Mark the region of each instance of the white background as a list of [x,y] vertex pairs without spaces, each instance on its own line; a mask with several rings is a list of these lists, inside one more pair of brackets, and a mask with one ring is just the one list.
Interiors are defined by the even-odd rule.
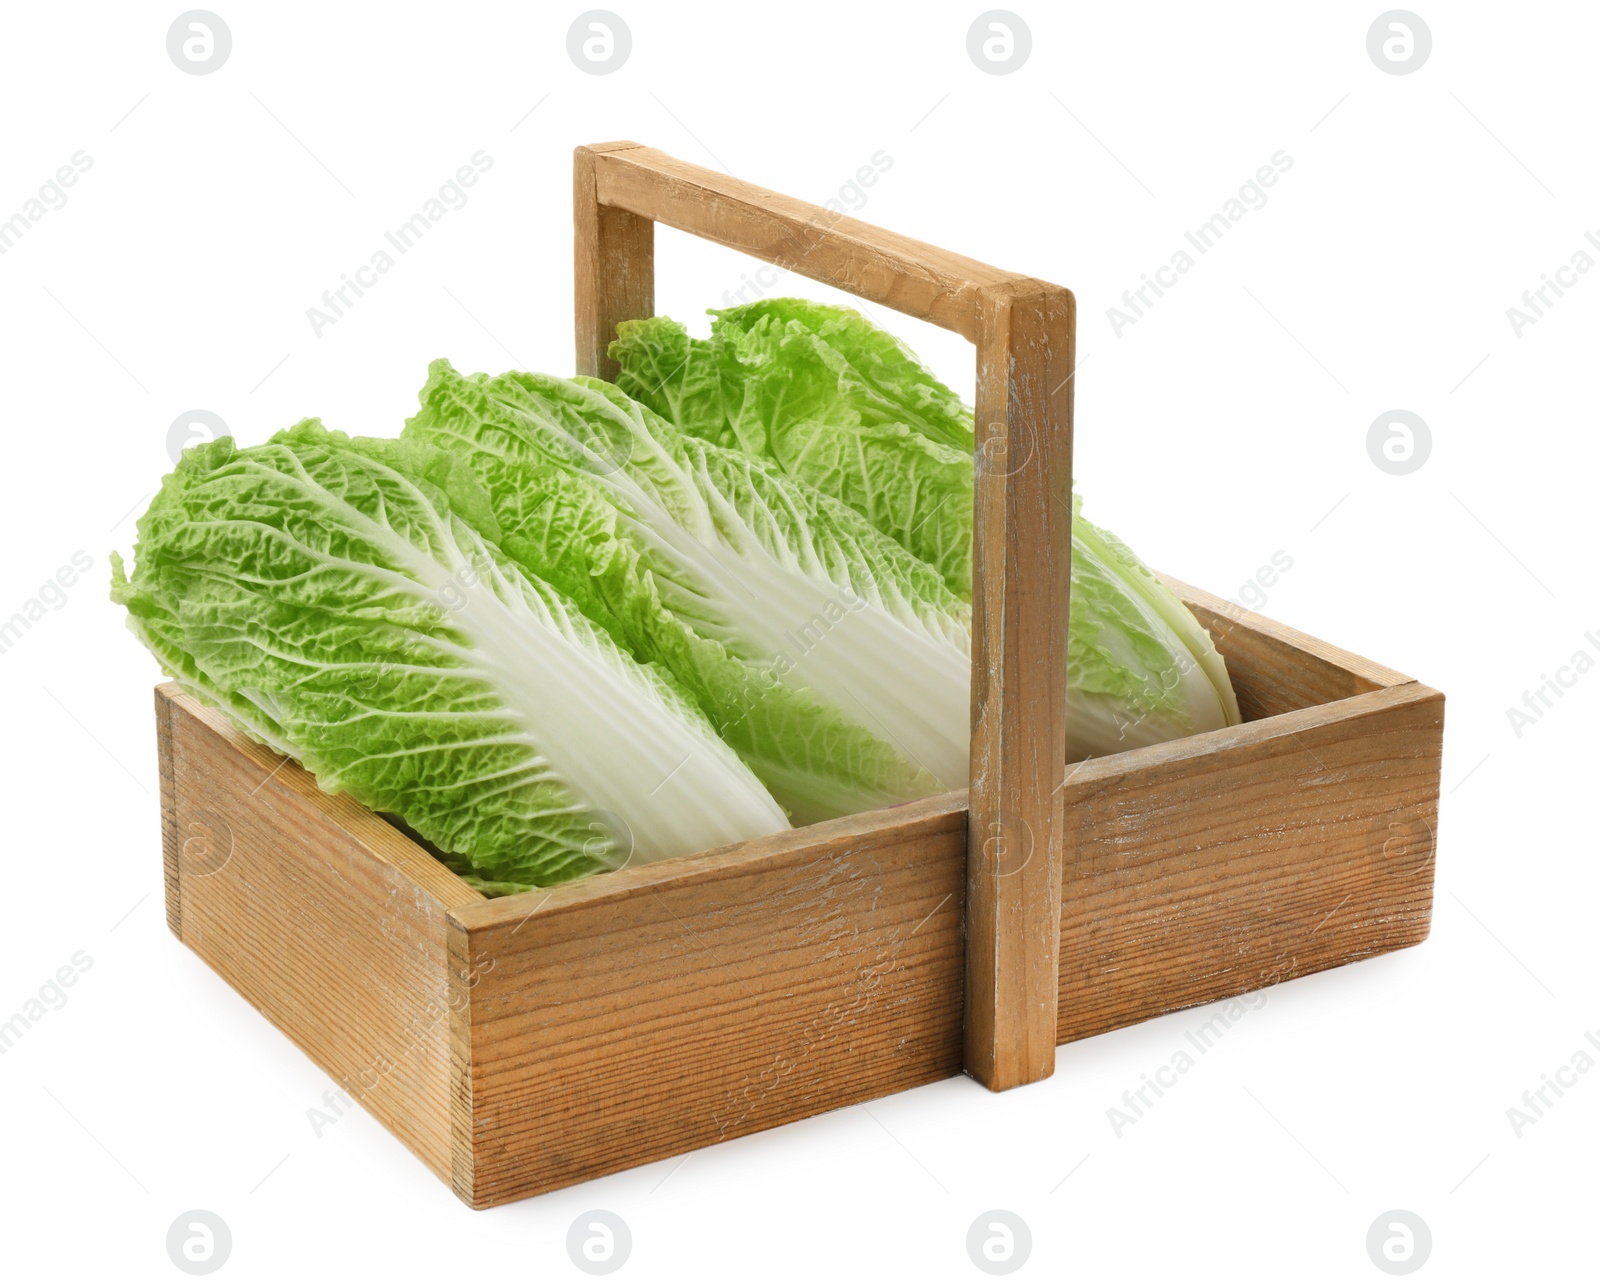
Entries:
[[[93,167],[0,261],[5,490],[0,618],[20,608],[79,549],[94,566],[1,660],[10,914],[0,941],[0,1017],[82,949],[94,965],[1,1060],[0,1250],[7,1282],[181,1281],[164,1248],[174,1216],[201,1207],[226,1219],[235,1247],[217,1282],[585,1281],[565,1255],[567,1225],[592,1207],[615,1211],[634,1233],[622,1279],[649,1282],[982,1282],[963,1247],[973,1217],[1003,1207],[1029,1223],[1034,1248],[1018,1282],[1379,1282],[1364,1239],[1379,1212],[1407,1208],[1432,1228],[1428,1281],[1498,1283],[1592,1276],[1600,1068],[1517,1138],[1506,1112],[1600,1028],[1595,962],[1595,673],[1519,738],[1505,713],[1600,630],[1594,569],[1598,272],[1517,337],[1505,312],[1599,230],[1595,5],[1424,3],[1434,51],[1417,73],[1385,75],[1365,51],[1381,3],[1017,6],[1033,30],[1032,57],[1013,75],[985,75],[967,57],[966,32],[982,5],[614,3],[633,31],[632,57],[613,75],[581,73],[565,48],[578,5],[214,3],[232,29],[232,57],[209,76],[180,73],[164,44],[180,5],[11,6],[0,41],[0,220],[82,148]],[[1120,1140],[1106,1111],[1174,1052],[1201,1014],[1183,1013],[1064,1048],[1053,1081],[996,1097],[960,1079],[485,1213],[472,1213],[360,1110],[316,1136],[306,1116],[331,1083],[164,928],[151,687],[159,675],[106,599],[109,549],[131,552],[133,518],[168,467],[167,428],[186,409],[211,409],[247,444],[312,413],[351,433],[395,433],[435,356],[467,369],[572,369],[570,155],[574,144],[628,137],[820,203],[881,149],[894,160],[858,213],[881,225],[1074,288],[1080,308],[1076,474],[1092,514],[1161,568],[1232,597],[1280,550],[1294,566],[1268,593],[1268,614],[1416,676],[1449,694],[1434,934],[1423,947],[1281,986]],[[494,161],[470,196],[320,339],[305,313],[480,148]],[[1280,148],[1295,164],[1210,255],[1119,339],[1105,313]],[[657,307],[693,320],[754,265],[662,230]],[[1380,473],[1364,446],[1373,418],[1399,407],[1432,426],[1432,457],[1409,477]],[[956,339],[894,319],[932,364],[969,395],[971,353]]]

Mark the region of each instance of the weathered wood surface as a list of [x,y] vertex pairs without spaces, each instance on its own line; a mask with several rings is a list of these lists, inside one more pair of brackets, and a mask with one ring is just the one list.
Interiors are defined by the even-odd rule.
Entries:
[[1075,310],[1071,294],[1059,288],[1037,283],[982,293],[975,422],[977,429],[973,579],[972,724],[967,883],[966,1072],[994,1091],[1049,1077],[1055,1063],[1062,821],[1059,785],[1065,741],[1065,687],[1071,518],[1070,493]]
[[980,334],[980,292],[1025,279],[953,253],[633,143],[593,144],[596,191],[602,204],[683,230],[956,332],[977,343]]
[[489,1205],[566,1185],[954,1075],[962,1067],[962,919],[966,834],[959,796],[941,798],[815,826],[719,851],[466,907],[452,913],[450,944],[456,1025],[455,1190],[473,1206]]
[[1444,696],[1420,684],[1409,683],[1171,743],[1082,763],[1069,772],[1062,792],[1067,826],[1061,933],[1059,1040],[1066,1042],[1422,941],[1428,934],[1431,915]]
[[447,909],[487,901],[397,830],[347,797],[321,794],[310,773],[246,738],[170,684],[157,689],[158,728],[163,764],[164,847],[172,857],[167,888],[168,918],[180,938],[431,1168],[447,1180],[452,1173],[449,1098],[451,1071],[445,937]]
[[635,146],[628,144],[600,145],[576,148],[574,159],[575,370],[579,374],[615,379],[619,366],[608,357],[608,347],[620,322],[654,316],[654,222],[619,207],[599,202],[596,163],[608,148]]

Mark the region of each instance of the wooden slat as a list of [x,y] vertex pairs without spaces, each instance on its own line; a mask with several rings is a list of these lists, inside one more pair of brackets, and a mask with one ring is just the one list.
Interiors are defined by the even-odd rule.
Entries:
[[962,1069],[962,915],[966,816],[959,796],[948,795],[901,808],[828,823],[710,853],[455,910],[450,938],[458,1050],[471,1052],[466,1085],[456,1100],[456,1192],[477,1207],[549,1190],[956,1074]]
[[180,938],[442,1178],[451,1176],[452,1144],[449,1109],[452,1071],[445,939],[447,906],[487,901],[432,857],[348,797],[322,795],[310,774],[236,733],[218,716],[167,685],[158,690],[158,734],[171,769],[172,814],[164,820],[164,845],[176,855],[177,879],[167,888]]
[[973,595],[972,724],[967,909],[966,1071],[992,1091],[1050,1077],[1054,1067],[1061,845],[1060,801],[1055,789],[1062,775],[1068,609],[1074,300],[1061,288],[1034,283],[984,293],[978,347]]
[[577,148],[574,155],[575,305],[576,373],[615,380],[619,367],[607,354],[620,322],[654,315],[653,222],[615,206],[601,204],[597,196],[596,161],[608,147],[632,147],[626,143]]
[[1334,701],[1382,688],[1412,682],[1406,675],[1315,638],[1172,577],[1157,574],[1188,605],[1212,636],[1234,679],[1244,717],[1249,720]]
[[1015,275],[825,209],[631,143],[595,144],[594,169],[598,199],[606,205],[683,230],[962,334],[975,343],[979,335],[978,298],[980,291],[1017,280]]
[[1070,1041],[1419,942],[1427,936],[1431,913],[1444,697],[1413,682],[1252,723],[1075,765],[1065,783],[1066,855],[1061,933],[1059,1040]]

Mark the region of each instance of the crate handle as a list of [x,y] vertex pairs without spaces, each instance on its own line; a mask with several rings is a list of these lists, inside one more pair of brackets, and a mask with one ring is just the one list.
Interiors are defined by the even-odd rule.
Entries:
[[1064,757],[1075,304],[1067,289],[1013,275],[628,141],[578,147],[574,159],[577,372],[614,379],[618,371],[606,352],[619,322],[654,315],[654,223],[661,222],[964,335],[977,349],[971,775],[968,804],[965,1063],[968,1074],[995,1091],[1049,1077],[1055,1064],[1063,833],[1060,794]]

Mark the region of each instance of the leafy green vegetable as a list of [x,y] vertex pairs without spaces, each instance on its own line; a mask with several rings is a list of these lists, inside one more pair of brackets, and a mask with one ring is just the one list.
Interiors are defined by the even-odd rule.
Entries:
[[1067,717],[1069,760],[1152,744],[1242,722],[1225,664],[1192,612],[1118,539],[1080,517],[1081,500],[1074,495],[1071,601],[1069,615]]
[[[714,312],[712,339],[691,339],[682,325],[665,316],[623,323],[609,353],[621,365],[617,385],[687,433],[714,442],[735,442],[747,453],[842,501],[911,553],[935,567],[953,592],[970,600],[973,501],[972,414],[898,340],[851,310],[800,300],[776,299]],[[1124,545],[1083,518],[1075,497],[1068,667],[1067,760],[1108,753],[1240,722],[1240,714],[1224,664],[1193,614]]]
[[305,765],[329,793],[343,790],[373,809],[395,813],[469,879],[495,894],[565,880],[588,872],[690,853],[783,829],[788,825],[777,804],[686,698],[661,674],[629,657],[557,590],[521,571],[461,518],[431,479],[448,478],[460,468],[423,444],[350,439],[307,420],[258,447],[240,450],[227,438],[188,450],[139,523],[134,574],[113,554],[113,599],[128,608],[130,627],[188,692],[221,709],[253,736]]
[[458,508],[527,570],[559,587],[636,656],[667,668],[799,823],[917,798],[967,782],[968,608],[924,566],[846,507],[735,452],[685,436],[607,383],[521,373],[467,378],[438,360],[400,441],[435,447],[468,472],[439,478]]
[[[877,383],[871,383],[823,335],[795,317],[755,316],[742,309],[720,312],[713,340],[692,340],[680,324],[663,317],[622,324],[610,355],[622,365],[617,385],[688,434],[733,446],[844,502],[911,553],[936,568],[954,592],[970,600],[973,443],[971,419],[951,393],[945,400],[927,394],[929,377],[908,354],[895,359],[875,337],[883,337],[898,352],[898,341],[848,313]],[[784,300],[811,313],[825,306]],[[896,415],[896,392],[910,407]]]

